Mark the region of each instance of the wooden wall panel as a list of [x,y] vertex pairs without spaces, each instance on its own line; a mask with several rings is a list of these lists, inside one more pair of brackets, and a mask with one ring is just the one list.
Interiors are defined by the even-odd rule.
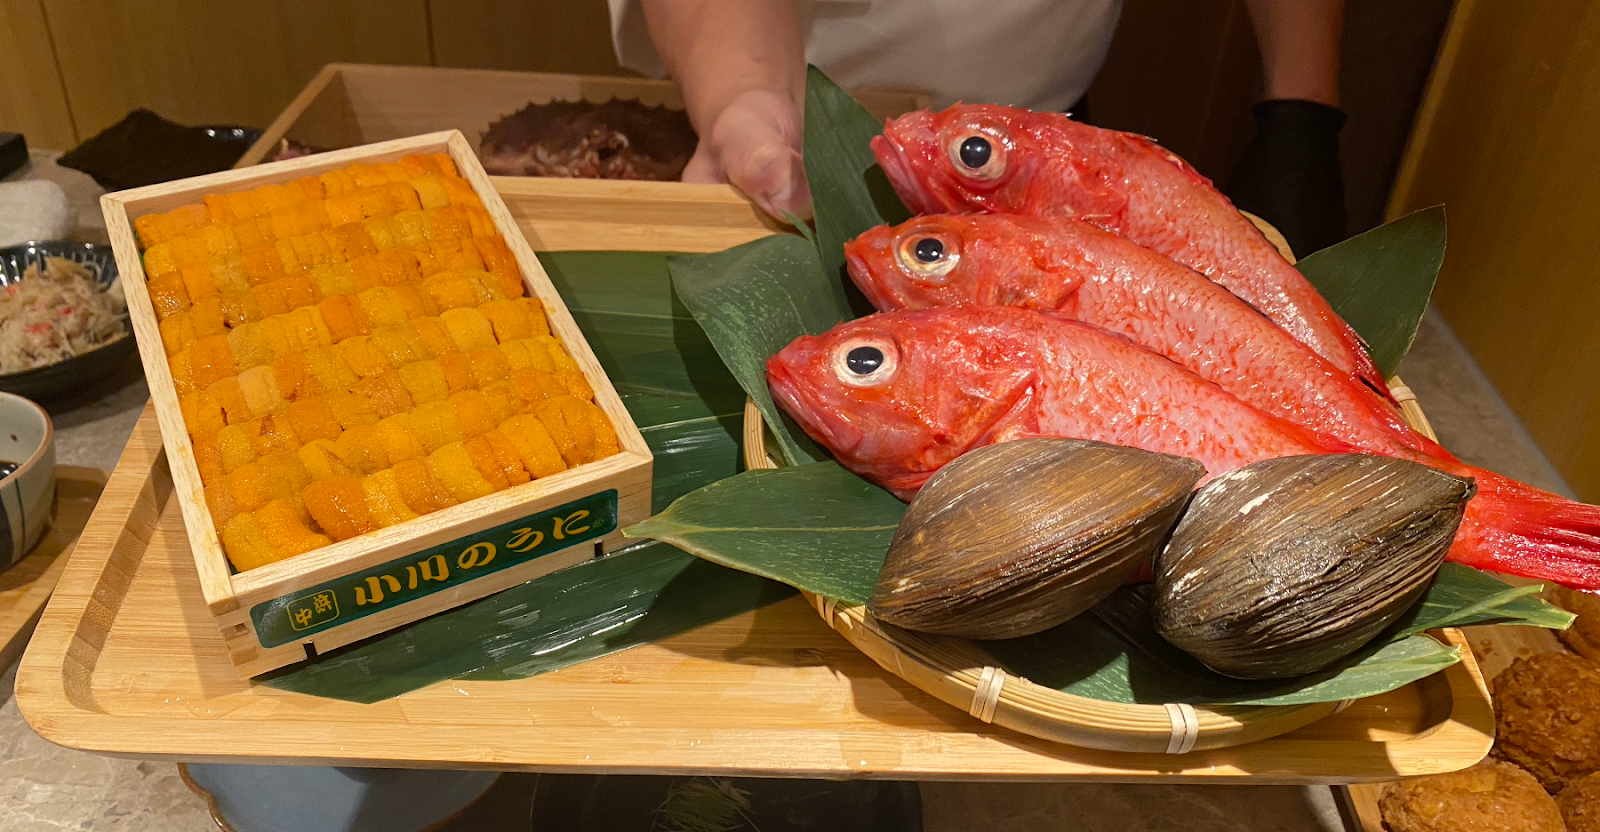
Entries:
[[1347,0],[1344,38],[1341,57],[1341,97],[1348,119],[1341,138],[1349,233],[1356,234],[1382,223],[1394,179],[1452,7],[1452,0]]
[[49,34],[40,0],[0,0],[0,89],[0,131],[23,133],[30,147],[68,149],[78,142],[58,72]]
[[1219,182],[1224,181],[1238,152],[1250,136],[1248,129],[1241,131],[1241,120],[1259,85],[1259,58],[1247,14],[1240,0],[1126,0],[1110,53],[1089,94],[1090,118],[1096,125],[1148,135],[1190,162],[1202,173]]
[[[1201,172],[1222,186],[1256,130],[1249,106],[1261,97],[1261,61],[1248,14],[1241,0],[1128,0],[1106,64],[1090,92],[1090,109],[1095,124],[1150,135],[1191,162]],[[1347,0],[1341,71],[1342,105],[1349,117],[1340,139],[1350,234],[1378,225],[1451,4],[1450,0]]]
[[425,0],[255,0],[251,2],[219,2],[209,0],[43,0],[79,133],[86,138],[119,120],[130,110],[143,105],[184,124],[232,123],[265,126],[325,63],[337,61],[426,65],[430,60]]
[[1394,195],[1392,215],[1440,202],[1446,206],[1451,240],[1435,298],[1445,316],[1573,489],[1589,502],[1600,502],[1600,270],[1600,157],[1594,138],[1600,127],[1600,6],[1583,0],[1536,0],[1515,4],[1461,0]]
[[611,45],[607,4],[601,0],[432,0],[430,14],[436,62],[438,66],[607,75],[633,75],[618,65]]

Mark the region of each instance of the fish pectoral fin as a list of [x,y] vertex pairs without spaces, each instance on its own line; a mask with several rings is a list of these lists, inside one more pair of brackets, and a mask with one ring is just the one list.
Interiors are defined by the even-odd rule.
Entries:
[[965,450],[1025,438],[1040,438],[1036,409],[1034,407],[1035,385],[1030,382],[1022,387],[1007,407],[988,429],[979,434]]

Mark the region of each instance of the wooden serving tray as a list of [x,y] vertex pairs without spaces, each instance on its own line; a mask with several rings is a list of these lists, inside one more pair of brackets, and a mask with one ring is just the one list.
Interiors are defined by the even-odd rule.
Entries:
[[1205,780],[1250,776],[1253,782],[1326,783],[1373,781],[1458,768],[1479,760],[1491,742],[1492,721],[1481,678],[1471,661],[1283,736],[1235,748],[1178,756],[1097,751],[1063,746],[976,721],[888,673],[832,631],[798,598],[656,643],[533,678],[503,682],[448,681],[370,706],[290,693],[240,680],[204,605],[155,423],[149,410],[139,423],[23,660],[15,688],[19,707],[36,732],[59,745],[112,755],[216,762],[463,767],[602,773],[699,773],[836,778]]
[[[1239,747],[1180,755],[1124,753],[1063,746],[980,722],[888,673],[830,629],[799,597],[655,643],[517,682],[446,681],[370,706],[291,693],[239,680],[204,604],[154,419],[145,412],[24,659],[15,690],[23,715],[42,736],[64,746],[105,754],[195,761],[501,769],[597,773],[702,774],[886,779],[1211,781],[1250,777],[1252,783],[1344,783],[1374,781],[1459,768],[1479,760],[1491,743],[1492,720],[1482,680],[1472,660],[1282,736]],[[730,188],[639,190],[637,183],[580,183],[528,179],[501,191],[537,248],[612,249],[610,229],[635,217],[658,230],[654,248],[703,252],[770,233]],[[575,189],[586,207],[549,222],[529,218],[529,204],[557,210]]]

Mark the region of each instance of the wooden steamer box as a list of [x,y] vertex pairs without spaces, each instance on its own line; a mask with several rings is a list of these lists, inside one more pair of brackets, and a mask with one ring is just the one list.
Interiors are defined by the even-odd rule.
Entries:
[[[181,510],[206,606],[221,630],[236,669],[247,678],[420,619],[597,556],[621,544],[620,529],[650,515],[653,459],[648,447],[569,312],[462,133],[450,130],[109,194],[102,203]],[[358,162],[383,163],[417,153],[447,153],[476,192],[514,256],[529,295],[542,301],[552,334],[559,338],[594,390],[594,400],[615,427],[621,450],[618,454],[239,574],[232,571],[207,505],[199,471],[160,334],[132,224],[136,218],[200,201],[205,194],[227,194],[316,175]]]
[[[682,93],[674,82],[631,77],[613,77],[436,67],[328,64],[297,95],[235,166],[252,166],[273,157],[286,138],[314,147],[335,148],[388,140],[438,130],[461,129],[474,151],[490,123],[530,105],[555,101],[586,101],[600,104],[613,98],[683,110]],[[928,107],[928,96],[917,92],[875,89],[851,91],[864,107],[881,119]]]

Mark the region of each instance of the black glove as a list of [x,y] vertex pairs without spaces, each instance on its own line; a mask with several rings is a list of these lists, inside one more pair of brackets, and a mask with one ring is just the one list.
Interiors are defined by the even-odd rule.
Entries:
[[1257,125],[1257,133],[1234,169],[1225,191],[1237,207],[1271,222],[1284,236],[1297,256],[1301,257],[1345,239],[1346,218],[1338,139],[1346,115],[1337,108],[1306,100],[1268,100],[1252,107]]

